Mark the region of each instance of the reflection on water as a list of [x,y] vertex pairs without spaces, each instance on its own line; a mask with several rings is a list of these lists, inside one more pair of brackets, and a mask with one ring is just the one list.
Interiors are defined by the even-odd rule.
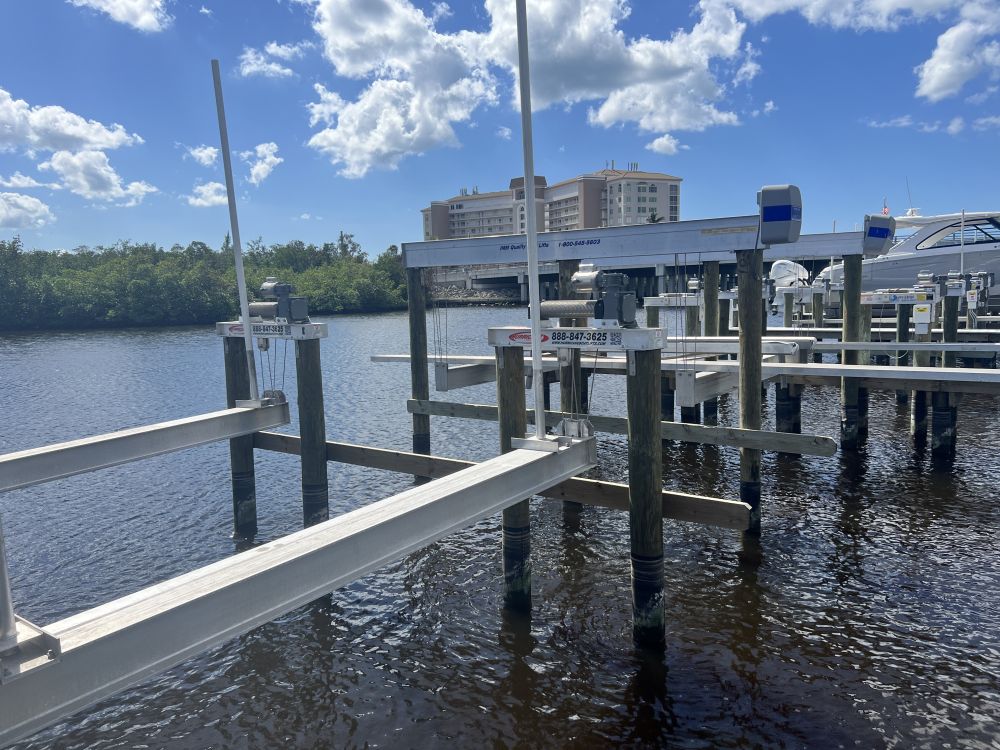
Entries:
[[[948,470],[934,470],[927,447],[913,447],[905,408],[897,407],[893,393],[871,393],[869,441],[857,455],[827,458],[763,455],[763,535],[756,541],[726,530],[669,522],[665,525],[667,651],[657,657],[635,652],[631,644],[627,517],[621,513],[540,500],[533,501],[534,609],[529,619],[500,611],[499,518],[488,519],[161,675],[23,743],[23,747],[564,747],[992,747],[1000,712],[1000,567],[995,550],[1000,518],[991,490],[1000,468],[992,438],[1000,427],[996,398],[966,396],[961,403],[958,452]],[[226,447],[210,446],[0,496],[18,610],[27,618],[46,623],[233,553]],[[206,329],[0,337],[0,386],[6,398],[0,449],[5,451],[215,409],[224,403],[221,343]],[[328,432],[335,439],[408,450],[407,366],[369,363],[370,353],[406,351],[405,315],[334,318],[323,352]],[[666,487],[731,498],[738,495],[738,455],[732,449],[667,442],[663,454]],[[301,521],[295,458],[257,454],[261,541],[296,530]],[[331,464],[332,515],[412,486],[410,477]],[[433,419],[433,452],[476,460],[495,454],[498,438],[493,423]],[[448,312],[449,351],[486,353],[485,326],[521,320],[521,310],[465,309]],[[830,388],[807,388],[803,397],[803,430],[837,436],[839,394]],[[600,478],[622,480],[628,464],[623,436],[599,436]],[[624,379],[600,375],[593,384],[595,413],[624,415]],[[492,383],[437,397],[481,403],[494,401]],[[739,404],[729,397],[720,401],[719,424],[734,425]],[[289,366],[285,391],[295,397],[294,374]],[[773,428],[773,391],[765,426]]]

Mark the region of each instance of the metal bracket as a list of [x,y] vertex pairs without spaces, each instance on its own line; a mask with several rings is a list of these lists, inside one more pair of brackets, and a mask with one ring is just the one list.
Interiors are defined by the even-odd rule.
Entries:
[[29,671],[58,661],[61,654],[61,645],[59,639],[19,616],[15,616],[16,626],[16,643],[10,648],[0,652],[0,685],[7,684]]

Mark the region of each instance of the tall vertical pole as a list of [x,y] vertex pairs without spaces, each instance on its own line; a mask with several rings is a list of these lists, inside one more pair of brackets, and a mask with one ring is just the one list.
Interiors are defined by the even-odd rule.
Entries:
[[661,373],[661,349],[643,351],[627,351],[628,365],[627,379],[628,455],[630,540],[633,604],[633,634],[636,644],[645,648],[662,648],[665,640],[665,624],[663,594],[662,471],[662,454],[657,403]]
[[[843,256],[843,270],[844,286],[842,302],[842,315],[843,319],[842,338],[843,342],[856,342],[860,340],[861,311],[860,294],[863,255],[858,254]],[[859,382],[856,378],[842,377],[842,393],[841,446],[843,450],[857,450],[860,441],[859,426]],[[843,353],[843,364],[848,365],[857,365],[859,352],[846,350]]]
[[[740,428],[757,430],[761,429],[762,338],[761,325],[763,302],[761,293],[763,280],[763,249],[736,250],[738,281],[738,311],[740,319],[739,354],[739,372]],[[760,450],[741,447],[740,452],[740,500],[751,506],[751,519],[748,534],[759,535],[761,525]]]
[[[932,440],[932,456],[938,459],[950,459],[955,449],[956,439],[957,394],[953,394],[946,391],[940,391],[932,393],[932,413],[931,418]],[[942,322],[944,343],[953,343],[957,341],[959,297],[949,295],[944,298],[942,305],[943,309]],[[958,356],[953,352],[943,352],[942,367],[955,367]]]
[[236,274],[241,315],[244,330],[245,352],[250,388],[250,400],[260,401],[254,358],[253,338],[250,320],[249,309],[235,197],[235,188],[232,174],[231,157],[223,98],[219,61],[214,58],[211,62],[220,135],[222,156],[227,189],[228,206],[230,218]]
[[327,520],[329,516],[328,500],[329,496],[327,467],[325,419],[319,339],[295,340],[296,370],[301,453],[303,524],[307,526]]
[[[504,603],[507,608],[517,611],[528,612],[531,606],[530,527],[530,501],[526,499],[502,511],[502,558],[504,582]],[[498,347],[496,351],[497,373],[497,400],[501,453],[512,450],[511,439],[524,437],[526,429],[524,378],[524,358],[523,349],[519,347]]]
[[[234,539],[252,541],[257,534],[257,516],[255,491],[254,440],[252,434],[229,439],[230,452]],[[245,361],[245,338],[223,337],[227,407],[234,408],[237,401],[249,398],[250,386]]]
[[[703,271],[704,329],[704,335],[709,337],[719,335],[720,313],[719,293],[720,289],[720,263],[716,261],[710,261],[703,264]],[[717,425],[718,399],[714,397],[703,402],[703,420],[706,425]]]
[[[411,388],[412,398],[416,400],[429,400],[429,389],[426,316],[426,295],[421,268],[407,268],[406,273],[409,331]],[[430,415],[413,413],[412,417],[413,433],[412,441],[414,453],[430,454]]]
[[518,43],[519,83],[524,171],[525,208],[527,237],[526,237],[531,328],[532,378],[534,392],[535,424],[536,437],[541,440],[545,438],[544,387],[540,331],[540,309],[537,246],[537,221],[535,199],[535,177],[534,172],[528,44],[525,0],[516,0],[516,18]]

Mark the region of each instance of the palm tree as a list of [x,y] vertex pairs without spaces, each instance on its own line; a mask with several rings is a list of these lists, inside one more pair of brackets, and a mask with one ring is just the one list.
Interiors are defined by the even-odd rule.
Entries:
[[662,221],[664,217],[657,215],[655,209],[648,215],[647,221],[649,223],[658,223]]

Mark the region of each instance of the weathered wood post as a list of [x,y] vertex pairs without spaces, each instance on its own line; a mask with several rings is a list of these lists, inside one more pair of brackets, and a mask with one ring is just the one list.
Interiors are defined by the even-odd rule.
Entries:
[[[869,432],[868,414],[869,410],[869,392],[866,387],[858,386],[858,423],[859,439],[863,440],[867,439]],[[863,342],[870,342],[872,330],[872,315],[873,309],[871,305],[863,305],[860,309],[861,314],[859,338]],[[871,361],[871,354],[867,352],[857,352],[857,359],[859,364],[869,365]]]
[[[580,391],[581,387],[580,354],[580,349],[571,349],[567,351],[571,358],[569,363],[560,366],[559,374],[560,388],[560,408],[562,412],[575,414],[581,411]],[[572,277],[579,269],[579,260],[560,260],[558,264],[559,274],[559,298],[565,300],[573,299],[575,295],[572,285]],[[574,318],[563,318],[559,320],[561,326],[570,326],[585,325],[585,320],[581,322]]]
[[[957,395],[944,391],[935,391],[932,396],[931,439],[932,458],[948,460],[954,455],[956,437]],[[957,341],[959,297],[949,295],[943,299],[943,342],[952,343]],[[955,352],[943,352],[942,367],[955,367],[957,357]]]
[[633,604],[633,636],[637,645],[647,648],[663,648],[665,641],[665,624],[663,595],[662,474],[662,455],[659,418],[656,406],[661,376],[661,349],[628,352],[627,389],[629,496],[630,539]]
[[[428,368],[426,314],[426,294],[421,268],[407,268],[406,275],[409,329],[411,389],[412,398],[416,400],[426,400],[430,398]],[[414,453],[430,454],[430,415],[413,413],[412,417],[413,433],[412,444]]]
[[[822,291],[816,292],[814,291],[812,295],[812,318],[814,328],[819,329],[823,328],[824,324],[824,311],[825,297]],[[813,361],[817,363],[822,363],[822,352],[813,352]],[[817,335],[817,340],[822,340],[821,336]]]
[[328,499],[329,495],[327,467],[325,419],[319,339],[295,340],[295,356],[301,455],[303,524],[308,526],[329,519]]
[[[924,391],[912,391],[911,398],[911,418],[910,422],[911,434],[918,443],[923,444],[926,439],[928,408],[928,393]],[[912,359],[915,367],[928,367],[930,360],[930,351],[914,351]],[[931,338],[931,333],[919,333],[914,335],[914,341],[918,343],[930,342]]]
[[[502,559],[504,582],[504,606],[512,610],[526,612],[531,610],[530,523],[530,501],[526,499],[502,511]],[[524,383],[524,350],[520,347],[498,347],[496,351],[497,373],[497,400],[501,453],[511,451],[511,439],[526,437],[526,413]]]
[[[856,342],[860,340],[861,313],[860,296],[861,288],[862,254],[852,254],[843,257],[843,269],[844,287],[841,308],[843,321],[842,328],[842,341],[847,342]],[[841,445],[842,450],[856,450],[860,444],[859,413],[859,381],[855,378],[843,377],[841,385],[842,394]],[[858,361],[858,351],[843,350],[842,360],[845,365],[856,365]]]
[[[739,333],[739,372],[740,428],[760,430],[761,424],[761,401],[762,335],[761,326],[763,303],[761,294],[763,279],[763,249],[737,250]],[[758,449],[740,448],[740,500],[751,506],[751,519],[747,533],[753,536],[759,535],[761,524],[760,466],[761,454]]]
[[[720,284],[720,264],[717,260],[704,263],[703,270],[704,287],[703,291],[704,309],[704,331],[706,336],[720,335],[720,302],[719,298]],[[705,425],[716,425],[718,412],[718,398],[710,398],[703,403],[703,420]]]
[[[663,421],[674,421],[675,399],[675,395],[674,390],[671,386],[671,377],[661,371],[660,384],[660,419]],[[647,321],[647,328],[655,328],[660,326],[660,309],[658,306],[646,307]]]
[[[699,308],[694,305],[688,305],[684,307],[685,323],[685,335],[688,337],[696,337],[700,336],[700,319]],[[682,406],[680,411],[681,413],[681,422],[686,423],[693,423],[698,424],[701,420],[701,407],[699,403],[692,406]]]
[[[898,304],[896,311],[896,341],[899,343],[907,343],[910,339],[910,322],[912,311],[912,304]],[[901,350],[896,352],[896,365],[902,367],[908,366],[910,359],[910,352]],[[909,397],[909,393],[904,390],[896,390],[896,400],[897,404],[902,405],[908,403]]]
[[793,327],[794,323],[794,293],[790,292],[785,292],[783,295],[783,326],[787,328]]
[[[257,532],[257,522],[253,444],[253,434],[230,439],[230,456],[233,511],[233,537],[238,540],[253,540]],[[235,408],[237,400],[250,399],[249,376],[246,361],[246,347],[244,338],[223,336],[227,408]]]

